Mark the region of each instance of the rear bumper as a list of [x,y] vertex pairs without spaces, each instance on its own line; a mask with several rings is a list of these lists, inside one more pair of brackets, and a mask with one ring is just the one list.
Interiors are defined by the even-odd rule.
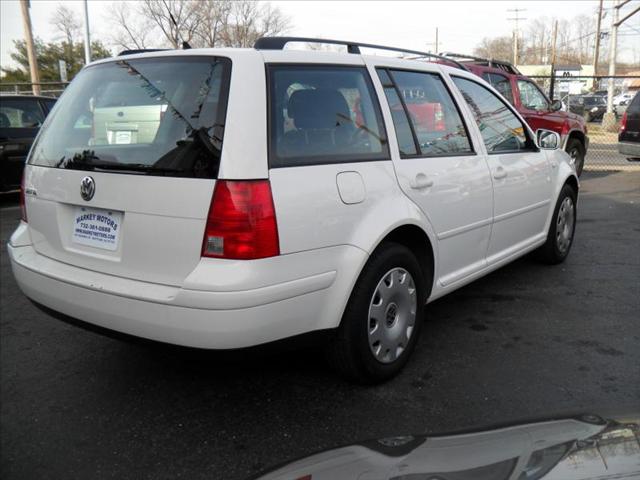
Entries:
[[[224,349],[252,346],[308,332],[337,326],[355,279],[366,258],[366,252],[352,246],[340,246],[275,257],[268,262],[257,261],[254,265],[254,275],[260,278],[266,268],[289,269],[295,278],[247,290],[213,291],[166,286],[102,274],[65,264],[38,254],[31,245],[17,246],[8,245],[8,249],[14,276],[22,291],[34,301],[60,313],[102,327],[127,334],[169,343],[201,348]],[[301,262],[307,265],[323,265],[322,270],[299,277],[300,268],[288,268]],[[208,264],[198,266],[199,277],[206,277]],[[208,272],[221,275],[220,263]],[[233,261],[228,267],[238,270]]]
[[640,157],[640,142],[618,142],[618,150],[620,154],[626,155],[630,157]]

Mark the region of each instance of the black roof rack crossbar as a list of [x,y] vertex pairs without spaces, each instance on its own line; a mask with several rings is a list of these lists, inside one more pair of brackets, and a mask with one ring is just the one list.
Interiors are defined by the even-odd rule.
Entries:
[[432,53],[387,46],[340,40],[300,37],[260,37],[254,44],[254,48],[258,50],[283,50],[286,44],[293,42],[329,44],[346,46],[348,53],[355,54],[360,54],[360,48],[367,48],[405,53],[415,55],[419,58],[424,57],[434,58],[454,64],[461,69],[468,70],[463,64],[453,59]]
[[454,58],[465,59],[480,62],[486,62],[488,66],[493,66],[505,70],[509,70],[510,73],[521,74],[518,70],[514,65],[507,61],[498,60],[490,58],[490,59],[485,58],[471,55],[461,54],[450,52],[446,52],[441,55],[447,58]]
[[161,51],[166,51],[169,49],[133,49],[129,50],[124,50],[119,53],[118,56],[122,56],[129,55],[145,53]]

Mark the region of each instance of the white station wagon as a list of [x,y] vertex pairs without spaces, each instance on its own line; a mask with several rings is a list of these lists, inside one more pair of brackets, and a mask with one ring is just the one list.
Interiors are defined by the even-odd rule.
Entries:
[[[210,349],[228,349],[252,346],[313,331],[328,330],[327,357],[333,366],[352,380],[374,383],[392,377],[403,367],[415,346],[424,318],[424,305],[535,249],[549,263],[563,262],[571,247],[575,225],[578,180],[568,154],[558,149],[559,135],[549,131],[532,132],[514,108],[488,84],[464,69],[434,55],[402,50],[423,58],[411,60],[361,54],[360,48],[392,48],[347,42],[280,37],[260,39],[252,49],[201,49],[128,54],[90,64],[74,79],[49,116],[31,150],[24,173],[22,221],[7,246],[14,274],[23,292],[36,303],[94,325],[163,342]],[[348,53],[284,49],[291,41],[345,44]]]

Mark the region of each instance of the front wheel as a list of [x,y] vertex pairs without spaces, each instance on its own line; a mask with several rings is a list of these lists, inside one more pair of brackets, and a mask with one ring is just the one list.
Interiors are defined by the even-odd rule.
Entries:
[[356,282],[339,327],[327,346],[327,358],[332,367],[348,379],[369,384],[382,382],[396,375],[406,363],[415,346],[423,321],[426,290],[423,271],[413,253],[405,246],[394,243],[387,243],[378,248],[371,257]]
[[577,139],[574,138],[569,140],[566,147],[566,151],[569,155],[573,164],[575,165],[576,173],[579,177],[581,175],[584,165],[586,153],[584,145]]
[[553,264],[557,264],[563,262],[568,255],[573,242],[576,222],[576,211],[577,193],[570,185],[565,184],[562,189],[557,202],[549,229],[546,242],[537,252],[540,259],[546,263]]

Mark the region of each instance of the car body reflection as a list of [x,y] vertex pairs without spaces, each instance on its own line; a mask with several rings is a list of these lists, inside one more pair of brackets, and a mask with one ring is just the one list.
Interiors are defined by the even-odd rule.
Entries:
[[532,480],[624,479],[640,478],[640,415],[606,420],[594,415],[583,415],[579,417],[523,424],[483,431],[446,435],[409,435],[369,441],[327,451],[302,459],[256,477],[262,480],[336,480],[340,479],[379,480]]

